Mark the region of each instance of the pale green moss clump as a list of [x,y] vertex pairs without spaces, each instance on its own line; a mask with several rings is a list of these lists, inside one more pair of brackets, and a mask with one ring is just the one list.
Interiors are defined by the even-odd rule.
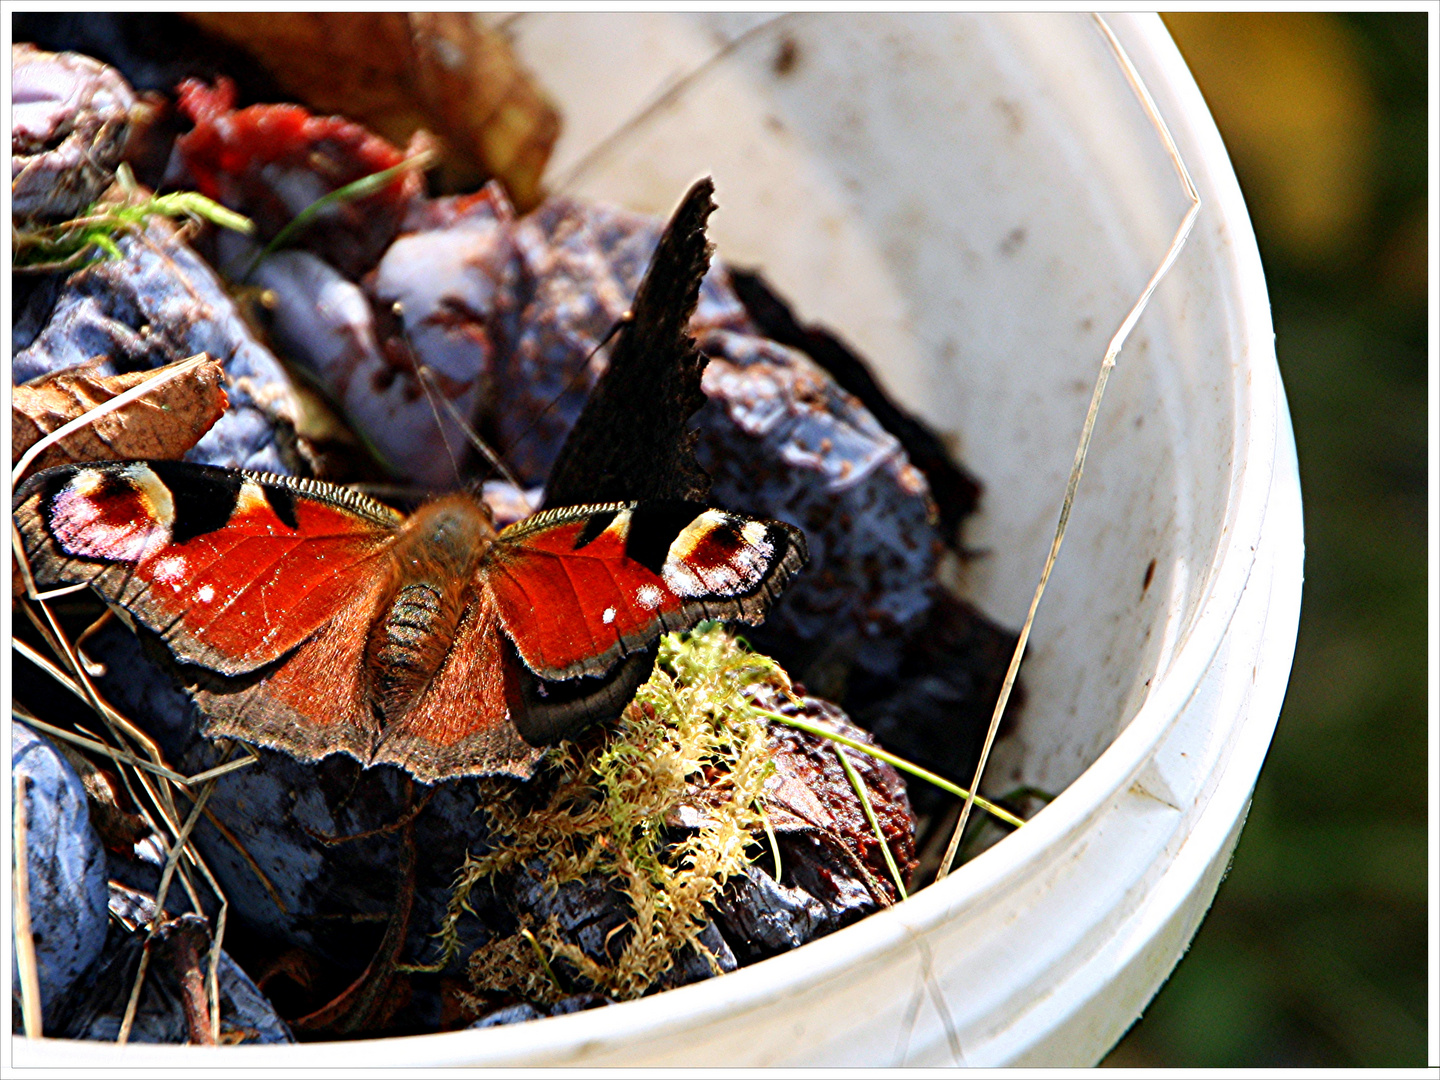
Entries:
[[[486,807],[493,829],[494,850],[462,866],[441,937],[449,957],[459,948],[455,927],[474,885],[491,876],[539,859],[551,887],[599,873],[627,896],[633,913],[619,958],[606,967],[563,938],[554,922],[523,927],[519,934],[487,944],[472,955],[469,970],[477,992],[512,995],[531,1001],[553,1000],[576,988],[562,985],[551,961],[562,960],[598,990],[615,999],[637,998],[656,985],[686,945],[719,965],[698,938],[710,918],[707,909],[728,879],[746,868],[755,837],[767,831],[761,794],[775,768],[767,753],[766,722],[747,701],[746,689],[763,683],[790,693],[789,679],[774,660],[749,651],[718,624],[711,623],[685,635],[668,635],[661,640],[656,667],[608,738],[580,747],[569,742],[557,749],[552,763],[561,781],[545,808],[519,810],[511,790],[498,782]],[[666,830],[683,806],[690,829]]]

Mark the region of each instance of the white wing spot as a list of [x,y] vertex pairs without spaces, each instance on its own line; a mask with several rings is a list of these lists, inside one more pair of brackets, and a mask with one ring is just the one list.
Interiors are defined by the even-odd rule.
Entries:
[[154,565],[153,572],[157,581],[171,586],[173,591],[179,592],[182,587],[184,577],[188,569],[188,564],[184,557],[177,555],[170,555],[159,558]]
[[197,592],[199,600],[203,603],[208,603],[214,598],[214,589],[208,584],[200,587]]
[[657,586],[648,583],[641,586],[636,593],[636,602],[648,610],[653,610],[659,606],[663,598],[663,594]]
[[[616,616],[616,610],[613,606],[606,608],[602,614],[602,620],[607,625],[613,622]],[[652,589],[654,586],[645,586]]]

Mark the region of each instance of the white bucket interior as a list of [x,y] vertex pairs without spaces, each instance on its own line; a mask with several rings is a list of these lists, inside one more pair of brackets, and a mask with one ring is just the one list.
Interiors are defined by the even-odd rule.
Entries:
[[[570,192],[664,215],[698,174],[714,176],[720,208],[711,227],[721,257],[738,266],[761,268],[804,320],[823,323],[857,346],[896,397],[947,436],[987,489],[964,540],[983,554],[962,568],[958,588],[994,619],[1018,629],[1043,565],[1098,367],[1109,339],[1159,262],[1187,204],[1168,158],[1098,29],[1083,15],[530,15],[512,24],[521,55],[558,103],[566,124],[548,175],[563,181],[580,166]],[[1213,379],[1227,309],[1202,291],[1212,276],[1194,244],[1172,272],[1185,287],[1162,288],[1128,344],[1110,381],[1065,545],[1036,622],[1024,670],[1026,698],[1020,723],[998,746],[986,787],[1001,791],[1023,781],[1057,793],[1091,765],[1137,712],[1198,609],[1223,525],[1236,413],[1231,388]],[[676,92],[648,113],[644,107],[672,87]]]

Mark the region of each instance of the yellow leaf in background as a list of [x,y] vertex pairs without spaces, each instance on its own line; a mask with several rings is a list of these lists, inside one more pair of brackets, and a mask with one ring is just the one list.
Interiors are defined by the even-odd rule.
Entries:
[[1354,33],[1334,14],[1306,12],[1265,13],[1177,12],[1163,18],[1203,93],[1230,152],[1255,221],[1262,248],[1278,245],[1297,263],[1316,265],[1346,257],[1371,221],[1373,208],[1377,113],[1374,91],[1362,66]]

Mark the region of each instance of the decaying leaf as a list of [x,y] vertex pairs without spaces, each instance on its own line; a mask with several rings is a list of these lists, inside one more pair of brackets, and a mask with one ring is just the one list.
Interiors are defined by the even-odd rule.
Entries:
[[[768,732],[768,751],[776,769],[765,792],[772,826],[780,836],[804,834],[821,845],[815,856],[822,863],[833,861],[831,877],[854,876],[884,903],[900,899],[892,885],[880,839],[867,819],[858,796],[837,755],[846,752],[865,791],[902,878],[915,869],[914,820],[904,782],[890,765],[794,729],[772,725]],[[805,714],[806,718],[860,742],[874,743],[868,733],[854,725],[837,705],[811,696],[788,699],[767,686],[754,691],[758,703],[781,715]]]
[[559,115],[518,64],[504,37],[467,13],[291,12],[189,12],[185,18],[251,53],[284,90],[316,111],[343,113],[399,146],[424,126],[441,136],[447,148],[441,170],[441,184],[449,190],[474,190],[485,178],[498,177],[521,212],[538,204],[540,176],[559,131]]
[[[228,399],[221,384],[224,376],[220,361],[208,359],[186,375],[159,383],[152,392],[95,420],[46,450],[32,466],[36,470],[67,463],[135,458],[177,460],[185,455],[224,413]],[[42,437],[156,375],[158,369],[101,376],[95,364],[53,373],[12,389],[12,465]]]

